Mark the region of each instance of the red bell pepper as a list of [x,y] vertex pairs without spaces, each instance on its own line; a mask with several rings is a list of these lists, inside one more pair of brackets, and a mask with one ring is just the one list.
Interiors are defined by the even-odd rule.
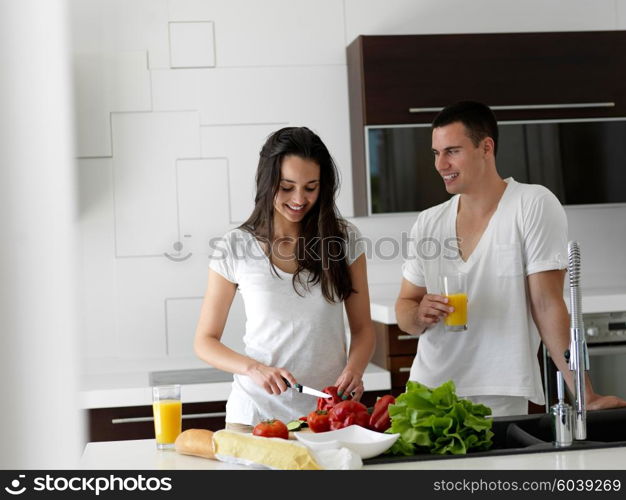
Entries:
[[388,406],[395,403],[395,398],[391,395],[384,395],[377,400],[376,402],[369,420],[369,428],[379,432],[383,432],[392,426],[388,411]]
[[330,428],[332,430],[337,430],[354,424],[367,428],[369,424],[370,415],[367,411],[367,407],[361,403],[353,400],[346,400],[336,404],[329,412]]
[[335,386],[329,386],[325,388],[324,387],[323,392],[331,395],[331,398],[318,398],[317,405],[317,410],[324,411],[328,411],[337,404],[343,401],[341,395],[340,397],[337,393],[338,388]]

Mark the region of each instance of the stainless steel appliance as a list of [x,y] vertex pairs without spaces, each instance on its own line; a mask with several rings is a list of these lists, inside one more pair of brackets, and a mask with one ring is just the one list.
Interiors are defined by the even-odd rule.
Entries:
[[[601,394],[612,394],[626,399],[626,310],[617,312],[595,313],[583,314],[583,322],[585,329],[585,336],[589,358],[589,372],[594,390]],[[556,401],[556,386],[553,382],[556,378],[556,368],[544,349],[544,380],[548,406]]]
[[590,365],[590,374],[594,389],[597,393],[613,394],[626,399],[626,311],[607,313],[599,313],[584,315],[585,333],[589,353]]

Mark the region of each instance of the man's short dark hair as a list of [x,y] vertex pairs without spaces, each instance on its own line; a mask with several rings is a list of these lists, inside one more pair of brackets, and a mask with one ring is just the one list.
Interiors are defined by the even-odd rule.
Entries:
[[432,129],[442,127],[456,122],[460,122],[465,126],[468,136],[476,148],[485,137],[491,137],[494,142],[494,157],[497,152],[498,138],[498,130],[496,117],[488,106],[479,102],[471,101],[462,101],[445,107],[435,118],[432,124]]

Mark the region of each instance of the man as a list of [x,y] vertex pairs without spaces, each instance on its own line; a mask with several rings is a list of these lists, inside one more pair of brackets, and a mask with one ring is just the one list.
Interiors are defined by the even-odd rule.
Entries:
[[[513,178],[503,180],[495,169],[498,134],[496,118],[488,107],[477,102],[461,102],[447,107],[438,114],[432,125],[432,146],[436,169],[442,177],[447,191],[454,196],[448,201],[420,213],[412,229],[409,255],[403,266],[403,280],[396,306],[398,325],[403,331],[421,336],[409,379],[434,387],[452,378],[459,395],[491,407],[494,416],[527,414],[528,400],[543,405],[544,397],[537,355],[541,339],[573,392],[572,376],[563,354],[569,346],[569,316],[563,297],[564,274],[567,267],[567,222],[564,210],[554,195],[543,186],[517,183]],[[438,276],[446,273],[466,273],[468,285],[468,330],[463,332],[446,332],[442,321],[453,309],[439,290]],[[626,405],[626,401],[612,396],[601,396],[595,393],[587,376],[586,399],[588,410]]]

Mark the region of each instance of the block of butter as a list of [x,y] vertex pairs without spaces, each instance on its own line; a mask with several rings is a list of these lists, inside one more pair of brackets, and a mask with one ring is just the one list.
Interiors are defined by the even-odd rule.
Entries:
[[218,460],[245,465],[266,467],[274,469],[287,470],[322,470],[310,449],[298,442],[277,438],[268,438],[226,430],[221,430],[214,433],[213,442],[215,456]]

